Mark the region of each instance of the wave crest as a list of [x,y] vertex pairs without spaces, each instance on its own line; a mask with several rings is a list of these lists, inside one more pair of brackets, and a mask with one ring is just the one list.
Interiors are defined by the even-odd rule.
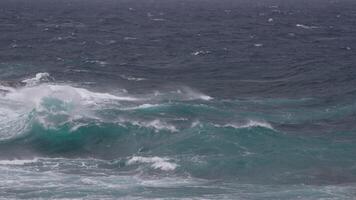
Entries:
[[167,158],[163,158],[155,156],[156,157],[149,157],[133,156],[132,158],[127,161],[128,166],[129,165],[132,165],[138,163],[145,163],[150,164],[153,169],[159,169],[165,171],[170,171],[174,170],[179,166],[175,163],[171,162],[168,161],[171,159]]

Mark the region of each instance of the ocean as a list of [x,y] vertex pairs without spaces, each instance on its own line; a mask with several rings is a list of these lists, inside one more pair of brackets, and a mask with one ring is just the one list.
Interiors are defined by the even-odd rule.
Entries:
[[351,0],[0,0],[0,199],[220,199],[255,200],[356,200],[356,1]]

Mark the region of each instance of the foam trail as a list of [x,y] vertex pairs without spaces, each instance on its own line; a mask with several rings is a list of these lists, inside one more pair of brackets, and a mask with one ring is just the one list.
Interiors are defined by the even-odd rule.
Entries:
[[31,160],[16,160],[18,159],[12,160],[0,160],[0,165],[23,165],[37,162],[38,160],[38,158],[35,158]]
[[166,104],[152,104],[146,103],[144,104],[132,107],[123,108],[120,110],[134,110],[143,109],[154,108],[163,106]]
[[83,103],[89,104],[98,103],[101,101],[109,100],[126,101],[136,101],[141,100],[135,97],[125,96],[117,96],[107,93],[102,93],[92,92],[86,89],[74,87],[67,85],[41,84],[37,86],[31,87],[27,87],[12,91],[5,96],[6,99],[15,101],[26,102],[31,102],[37,105],[41,103],[44,98],[55,98],[67,102],[71,102],[75,101],[77,102],[81,101]]
[[238,129],[249,128],[257,127],[261,127],[269,129],[274,130],[273,126],[270,124],[266,122],[259,121],[249,120],[247,123],[238,125],[229,123],[230,124],[220,125],[216,125],[216,124],[213,126],[220,127],[230,127]]

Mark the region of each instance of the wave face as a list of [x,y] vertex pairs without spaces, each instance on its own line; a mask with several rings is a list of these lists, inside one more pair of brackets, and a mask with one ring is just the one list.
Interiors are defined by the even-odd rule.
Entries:
[[253,200],[275,199],[304,200],[325,199],[347,200],[355,199],[356,183],[356,118],[355,22],[355,1],[347,0],[330,1],[318,0],[303,1],[297,0],[252,1],[234,0],[193,0],[152,0],[148,1],[126,0],[85,1],[39,0],[34,1],[16,0],[1,0],[0,9],[0,199],[230,199]]

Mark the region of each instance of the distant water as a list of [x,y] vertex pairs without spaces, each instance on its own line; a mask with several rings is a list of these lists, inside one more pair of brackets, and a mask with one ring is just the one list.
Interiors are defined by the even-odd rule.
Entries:
[[191,199],[292,200],[299,199],[348,200],[356,198],[356,0],[346,0],[168,0],[0,0],[0,199]]

